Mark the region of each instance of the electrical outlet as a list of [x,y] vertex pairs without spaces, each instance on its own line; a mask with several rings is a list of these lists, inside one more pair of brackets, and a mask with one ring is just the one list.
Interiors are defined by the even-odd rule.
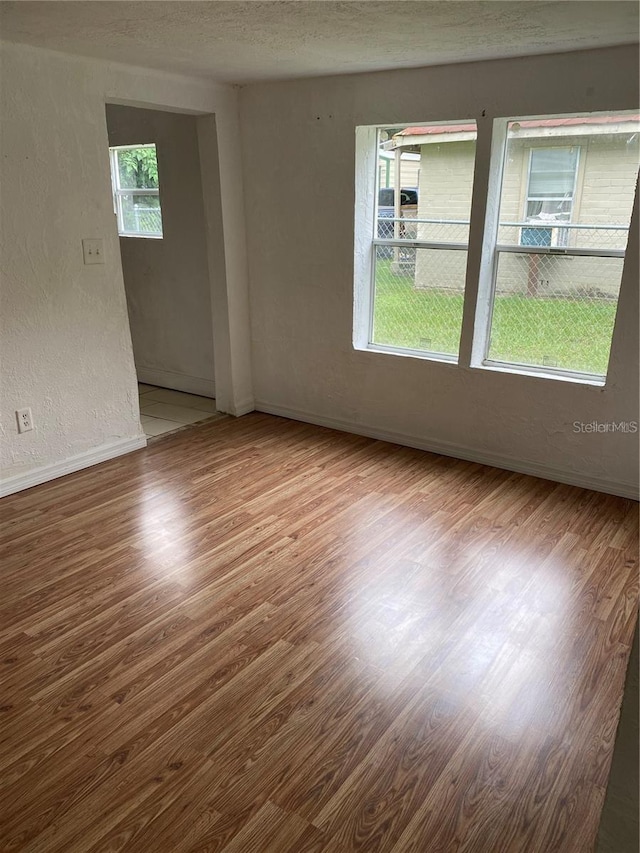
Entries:
[[19,433],[24,433],[33,430],[33,422],[32,413],[30,408],[24,408],[16,411],[16,415]]
[[104,248],[102,239],[82,239],[84,265],[97,264],[104,264]]

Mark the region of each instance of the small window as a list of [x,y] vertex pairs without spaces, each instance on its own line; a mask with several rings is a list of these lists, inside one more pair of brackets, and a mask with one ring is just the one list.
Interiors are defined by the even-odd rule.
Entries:
[[163,236],[156,149],[155,144],[110,147],[111,170],[114,204],[120,236],[158,238]]
[[520,245],[535,246],[567,245],[569,230],[556,227],[558,223],[571,221],[579,152],[579,147],[561,148],[545,148],[530,148],[527,195],[524,216],[525,222],[534,224],[534,227],[522,227]]
[[366,315],[361,334],[354,334],[355,345],[359,348],[457,361],[462,322],[470,212],[475,160],[476,123],[450,123],[376,128],[371,140],[377,165],[367,189],[367,204],[372,214],[368,245],[370,278],[363,287],[371,288],[363,298],[362,316]]

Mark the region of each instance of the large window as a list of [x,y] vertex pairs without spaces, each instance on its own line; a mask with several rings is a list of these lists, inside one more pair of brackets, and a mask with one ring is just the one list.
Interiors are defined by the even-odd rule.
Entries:
[[[463,366],[506,370],[602,384],[606,376],[638,171],[640,116],[629,112],[495,119],[487,198],[475,198],[476,209],[486,215],[483,228],[472,229],[471,206],[475,170],[476,124],[468,121],[358,129],[359,179],[356,188],[356,227],[354,347],[456,362],[464,352]],[[477,301],[474,279],[469,298],[465,293],[469,232],[476,235]]]
[[110,147],[111,170],[114,204],[114,210],[117,217],[118,229],[120,236],[158,238],[163,236],[156,148],[155,144]]
[[377,130],[376,147],[378,163],[374,202],[375,210],[371,248],[371,270],[373,293],[367,339],[369,347],[419,355],[426,354],[446,360],[455,360],[458,356],[465,282],[470,211],[474,169],[476,131],[475,122],[381,128]]

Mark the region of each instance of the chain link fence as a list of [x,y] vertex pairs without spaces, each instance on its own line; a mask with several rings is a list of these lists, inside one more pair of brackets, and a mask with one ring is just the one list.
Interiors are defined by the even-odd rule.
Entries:
[[120,199],[121,209],[121,217],[124,228],[122,233],[143,234],[154,236],[162,236],[162,216],[158,198],[154,196],[144,196],[122,195]]
[[[378,345],[433,352],[455,356],[458,352],[462,315],[466,252],[417,248],[377,246],[376,250],[375,291],[372,342]],[[421,273],[429,269],[433,274],[428,283]],[[418,271],[422,277],[418,285]]]
[[[609,224],[584,226],[561,222],[507,222],[499,224],[493,314],[488,355],[490,360],[605,375],[606,371],[628,233],[627,226]],[[378,229],[384,228],[390,239],[411,242],[425,241],[441,244],[438,248],[380,245],[375,247],[375,293],[372,338],[373,344],[452,355],[458,354],[465,284],[469,221],[404,218],[379,220]],[[598,252],[616,252],[620,256],[600,256]],[[458,244],[449,250],[447,244]]]
[[496,361],[562,369],[602,375],[606,373],[623,263],[623,258],[500,252],[498,256],[493,313],[488,359]]

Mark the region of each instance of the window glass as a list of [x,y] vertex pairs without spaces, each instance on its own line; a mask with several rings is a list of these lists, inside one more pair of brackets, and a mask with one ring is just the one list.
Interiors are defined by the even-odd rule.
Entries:
[[495,254],[492,317],[487,353],[487,361],[602,377],[606,374],[638,169],[639,115],[623,113],[577,117],[562,116],[513,120],[508,123],[499,216],[498,243]]
[[128,146],[114,147],[110,149],[114,207],[118,222],[118,231],[121,236],[144,237],[163,237],[156,145],[150,144],[137,146]]
[[476,123],[460,122],[379,129],[378,138],[378,158],[375,229],[373,244],[373,307],[369,342],[374,346],[456,358],[458,354],[466,273],[468,234],[475,159]]
[[158,171],[155,145],[148,145],[136,148],[124,148],[116,149],[119,183],[119,189],[158,189]]

